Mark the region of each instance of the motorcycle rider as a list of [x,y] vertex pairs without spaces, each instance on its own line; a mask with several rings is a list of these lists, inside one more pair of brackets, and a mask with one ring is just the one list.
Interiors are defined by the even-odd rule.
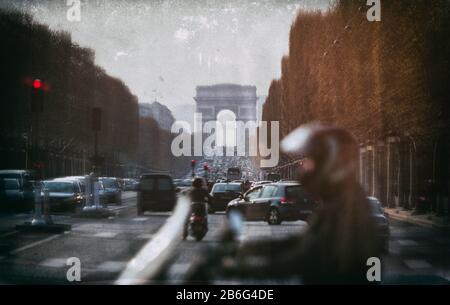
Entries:
[[[276,277],[300,276],[303,283],[369,283],[366,278],[368,258],[381,256],[381,251],[377,245],[375,225],[371,215],[371,207],[362,188],[357,181],[358,156],[359,148],[353,136],[344,129],[316,124],[298,127],[281,142],[282,151],[298,159],[298,180],[308,192],[321,198],[321,205],[312,216],[309,226],[304,234],[277,241],[249,242],[238,251],[237,260],[231,267],[225,267],[225,274],[246,276],[250,274],[259,278]],[[251,255],[259,256],[260,260],[252,259]],[[253,266],[252,262],[260,262]]]
[[[205,217],[207,213],[207,203],[211,203],[212,196],[208,192],[206,188],[206,184],[203,178],[197,177],[193,179],[192,186],[187,192],[187,194],[190,198],[191,206],[191,212],[192,210],[193,203],[199,204],[197,203],[203,203],[202,211],[198,211],[198,206],[196,212],[204,213]],[[184,228],[183,239],[186,239],[188,232],[189,220],[192,212],[188,214],[188,218],[186,219]]]

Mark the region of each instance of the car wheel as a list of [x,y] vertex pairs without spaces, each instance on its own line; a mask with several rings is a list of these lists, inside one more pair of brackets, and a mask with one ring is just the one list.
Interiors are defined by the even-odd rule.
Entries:
[[273,208],[271,209],[270,209],[267,217],[267,221],[269,225],[278,225],[281,223],[281,219],[280,214],[278,210],[274,208]]

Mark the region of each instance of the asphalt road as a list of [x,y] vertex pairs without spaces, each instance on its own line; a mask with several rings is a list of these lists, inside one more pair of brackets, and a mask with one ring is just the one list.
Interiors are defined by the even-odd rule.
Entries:
[[[145,243],[151,240],[153,236],[169,217],[171,213],[150,213],[140,217],[136,216],[136,201],[134,193],[128,192],[123,194],[124,202],[122,206],[108,206],[117,215],[106,219],[92,219],[74,218],[69,215],[55,215],[54,222],[72,224],[72,230],[61,234],[33,233],[26,233],[15,231],[14,226],[30,219],[30,214],[0,214],[0,283],[47,283],[70,284],[65,276],[68,270],[67,259],[71,257],[80,258],[82,283],[112,283],[133,257]],[[382,258],[384,268],[382,274],[384,284],[442,284],[450,280],[450,237],[448,233],[391,220],[390,253]],[[201,242],[197,242],[190,238],[180,243],[175,252],[173,262],[168,269],[166,283],[174,284],[183,282],[185,274],[199,254],[213,247],[220,246],[219,241],[225,218],[223,212],[209,216],[209,232]],[[284,222],[278,226],[271,226],[263,222],[246,222],[239,241],[243,243],[249,240],[282,238],[290,234],[301,234],[308,227],[304,221]],[[255,282],[242,281],[246,284],[298,284],[288,279],[284,282],[267,280]]]

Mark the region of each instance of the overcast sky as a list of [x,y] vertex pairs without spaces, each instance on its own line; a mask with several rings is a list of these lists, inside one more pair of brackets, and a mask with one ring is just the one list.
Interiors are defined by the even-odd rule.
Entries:
[[234,83],[256,86],[258,95],[266,95],[271,80],[280,76],[280,62],[283,55],[288,53],[288,38],[290,27],[299,9],[323,9],[328,7],[330,0],[255,0],[251,1],[199,0],[137,1],[131,0],[81,0],[81,22],[69,22],[66,16],[68,0],[36,1],[14,0],[0,0],[1,7],[11,7],[31,13],[39,22],[47,24],[54,30],[65,30],[71,32],[73,40],[83,46],[94,49],[96,54],[96,63],[106,69],[109,74],[121,78],[138,97],[140,102],[151,102],[156,99],[173,110],[177,105],[194,104],[195,86],[219,83]]

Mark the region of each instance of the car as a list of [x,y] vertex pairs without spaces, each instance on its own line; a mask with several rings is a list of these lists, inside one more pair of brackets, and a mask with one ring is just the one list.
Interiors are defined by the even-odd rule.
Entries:
[[377,231],[376,233],[377,235],[378,243],[382,251],[386,253],[389,252],[389,240],[390,234],[389,219],[385,213],[382,206],[380,202],[377,198],[373,197],[367,197],[368,200],[371,207],[371,215],[375,222]]
[[110,177],[99,177],[99,181],[102,182],[104,190],[104,194],[106,197],[106,202],[109,203],[114,203],[118,205],[122,205],[122,190],[121,186],[120,181],[118,178]]
[[72,180],[43,180],[42,183],[41,196],[44,196],[46,189],[49,193],[50,211],[68,211],[75,212],[81,210],[83,204],[85,200],[84,194],[81,189],[79,182]]
[[192,186],[192,179],[174,179],[174,184],[176,187],[177,192],[181,192]]
[[0,197],[4,197],[1,204],[0,209],[10,211],[24,212],[31,211],[34,206],[34,183],[37,179],[36,173],[34,171],[26,170],[0,170],[0,181],[5,184],[5,190],[1,192],[1,184],[0,187]]
[[274,182],[272,181],[262,180],[264,181],[257,181],[253,182],[252,187],[254,187],[265,184],[272,183]]
[[211,190],[210,194],[213,198],[209,206],[209,211],[212,213],[216,211],[225,211],[228,203],[232,200],[238,197],[243,191],[241,183],[215,183]]
[[237,199],[231,201],[227,206],[227,216],[232,211],[237,211],[241,213],[244,219],[254,221],[267,221],[269,225],[277,225],[284,221],[292,221],[301,220],[308,221],[308,219],[320,203],[307,193],[299,183],[291,182],[278,182],[257,186],[251,189]]
[[124,180],[123,178],[123,190],[126,191],[135,191],[137,187],[138,182],[134,179],[129,178],[125,178]]
[[176,190],[171,176],[162,174],[145,174],[140,177],[137,195],[137,215],[143,215],[145,211],[172,211],[176,202]]

